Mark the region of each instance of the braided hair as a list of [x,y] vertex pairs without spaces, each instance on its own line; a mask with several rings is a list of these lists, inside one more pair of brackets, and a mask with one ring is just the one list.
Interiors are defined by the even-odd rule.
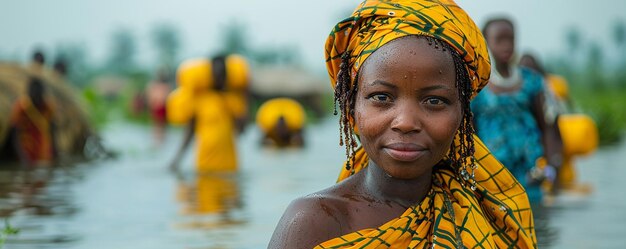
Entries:
[[[438,39],[429,36],[421,35],[417,38],[427,39],[429,45],[446,52],[447,51],[451,54],[453,59],[455,70],[456,85],[460,102],[462,107],[463,115],[457,134],[460,140],[452,143],[446,159],[465,181],[473,180],[475,165],[473,155],[475,150],[473,136],[475,132],[473,125],[473,115],[470,108],[470,101],[473,91],[468,73],[464,61],[458,52],[452,48],[449,44]],[[346,169],[349,170],[354,163],[357,144],[357,139],[352,128],[354,117],[354,110],[358,86],[357,82],[358,76],[351,79],[350,51],[347,51],[342,54],[340,68],[337,77],[337,83],[335,87],[334,98],[334,115],[340,114],[340,146],[345,145],[347,158]],[[466,169],[468,164],[471,168],[471,173]]]

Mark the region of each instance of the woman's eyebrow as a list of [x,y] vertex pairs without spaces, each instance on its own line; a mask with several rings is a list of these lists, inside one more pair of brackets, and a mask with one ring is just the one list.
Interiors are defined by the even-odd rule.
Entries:
[[375,80],[368,85],[371,86],[381,85],[396,89],[398,87],[394,84],[383,80],[377,79],[379,80]]
[[447,91],[454,90],[448,86],[444,84],[435,84],[437,85],[432,85],[423,87],[418,89],[420,91],[428,91],[441,90],[445,90]]
[[[453,89],[448,86],[444,84],[434,84],[436,85],[431,85],[427,86],[417,89],[417,91],[424,92],[426,92],[438,90],[452,91]],[[368,84],[370,86],[375,86],[380,85],[394,89],[398,89],[398,86],[385,80],[377,79]]]

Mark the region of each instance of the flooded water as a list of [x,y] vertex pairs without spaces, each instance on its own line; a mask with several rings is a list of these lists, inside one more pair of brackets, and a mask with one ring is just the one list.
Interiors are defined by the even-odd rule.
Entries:
[[[265,248],[277,222],[288,203],[296,197],[327,187],[334,183],[345,152],[338,148],[338,131],[336,119],[329,119],[310,127],[306,132],[307,146],[304,150],[277,150],[259,148],[259,133],[251,125],[239,142],[241,168],[238,174],[195,176],[193,172],[193,151],[188,153],[180,175],[171,174],[166,168],[181,140],[181,130],[170,130],[165,147],[156,149],[151,146],[151,133],[148,127],[126,124],[112,124],[102,133],[108,146],[121,153],[116,159],[92,162],[60,168],[29,171],[13,169],[0,171],[0,215],[7,218],[11,225],[20,229],[20,233],[9,238],[5,248],[147,248],[233,249]],[[538,231],[542,248],[624,248],[626,241],[626,200],[622,191],[626,188],[626,144],[605,149],[592,156],[578,161],[580,179],[593,185],[594,191],[589,197],[562,197],[553,207],[536,210]]]

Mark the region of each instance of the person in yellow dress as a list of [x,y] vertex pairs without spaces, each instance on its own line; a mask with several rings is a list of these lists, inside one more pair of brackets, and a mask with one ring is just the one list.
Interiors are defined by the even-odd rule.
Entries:
[[274,146],[279,148],[292,147],[300,147],[304,146],[304,142],[303,133],[306,120],[306,114],[303,107],[296,101],[290,98],[275,98],[267,101],[262,104],[257,111],[256,120],[257,125],[260,129],[263,135],[262,144],[266,146]]
[[231,85],[238,86],[246,86],[248,79],[248,69],[245,59],[237,55],[230,55],[226,56],[216,56],[210,60],[204,59],[194,59],[186,61],[179,66],[177,78],[178,88],[168,96],[167,105],[167,112],[168,121],[175,124],[188,124],[182,144],[169,167],[173,170],[178,170],[180,162],[194,135],[197,135],[196,167],[198,172],[233,171],[237,169],[236,139],[237,131],[237,120],[241,118],[242,112],[247,111],[247,103],[241,103],[246,98],[235,98],[238,103],[238,113],[234,112],[231,104],[233,100],[227,100]]
[[536,248],[536,241],[532,211],[525,190],[513,176],[489,151],[474,133],[469,102],[488,82],[491,68],[485,39],[468,14],[452,1],[415,0],[411,1],[366,1],[359,5],[351,16],[338,23],[328,37],[325,48],[327,65],[340,115],[340,142],[346,146],[348,159],[342,168],[336,185],[293,201],[280,219],[268,248]]

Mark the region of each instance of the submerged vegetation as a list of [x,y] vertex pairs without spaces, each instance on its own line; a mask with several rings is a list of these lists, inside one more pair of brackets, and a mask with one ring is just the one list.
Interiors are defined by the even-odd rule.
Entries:
[[5,241],[6,241],[8,237],[18,234],[20,230],[16,228],[11,226],[8,221],[9,220],[5,220],[5,226],[0,232],[0,248],[4,247]]

